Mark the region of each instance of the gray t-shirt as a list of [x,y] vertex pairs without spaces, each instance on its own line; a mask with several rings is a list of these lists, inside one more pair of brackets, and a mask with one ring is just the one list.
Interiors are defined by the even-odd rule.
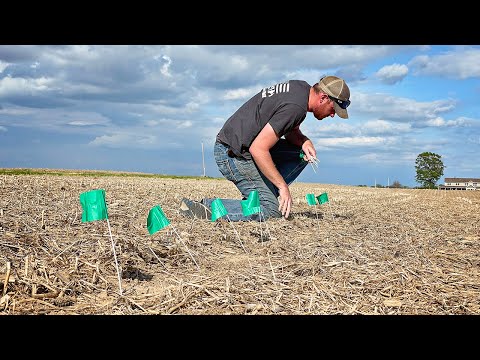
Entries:
[[302,80],[290,80],[263,89],[245,103],[227,120],[218,134],[217,139],[230,147],[235,154],[250,160],[251,156],[248,150],[254,139],[268,122],[280,138],[302,123],[306,116],[308,108],[308,102],[311,85]]

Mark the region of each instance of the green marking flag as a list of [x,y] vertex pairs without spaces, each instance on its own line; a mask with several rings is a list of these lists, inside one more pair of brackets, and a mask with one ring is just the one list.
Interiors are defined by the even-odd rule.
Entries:
[[254,191],[251,191],[247,199],[241,201],[242,211],[244,216],[246,216],[261,212],[258,191],[256,190],[252,190]]
[[316,205],[316,199],[314,194],[310,193],[308,194],[306,194],[306,198],[308,205],[313,206],[311,205]]
[[328,196],[326,192],[323,193],[318,196],[317,197],[319,204],[323,204],[328,202],[329,201]]
[[211,220],[213,222],[220,218],[228,213],[221,200],[222,199],[217,198],[211,202],[211,209],[212,213]]
[[150,234],[151,235],[169,225],[170,223],[166,217],[163,211],[159,205],[157,205],[152,208],[149,213],[147,220],[147,228]]
[[108,214],[107,207],[105,199],[105,189],[99,189],[86,192],[80,194],[80,202],[82,206],[83,210],[82,217],[82,222],[86,222],[99,220],[108,219]]

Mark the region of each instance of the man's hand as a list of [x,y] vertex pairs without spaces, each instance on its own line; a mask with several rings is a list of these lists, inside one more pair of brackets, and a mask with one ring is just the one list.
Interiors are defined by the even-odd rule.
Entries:
[[313,161],[311,160],[316,160],[316,151],[311,140],[306,140],[302,145],[302,149],[305,154],[305,160],[311,162]]
[[279,188],[279,206],[278,210],[281,211],[282,215],[287,219],[290,213],[292,205],[292,198],[288,186],[284,186],[286,187]]

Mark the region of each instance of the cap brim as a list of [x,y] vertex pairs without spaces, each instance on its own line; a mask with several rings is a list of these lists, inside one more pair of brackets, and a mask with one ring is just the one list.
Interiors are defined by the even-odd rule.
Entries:
[[336,102],[334,102],[334,106],[335,112],[339,117],[346,119],[348,119],[348,113],[346,109],[342,109]]

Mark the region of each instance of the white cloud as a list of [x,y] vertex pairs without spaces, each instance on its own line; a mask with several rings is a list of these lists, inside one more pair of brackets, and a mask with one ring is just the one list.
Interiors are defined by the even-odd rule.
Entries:
[[96,121],[86,120],[75,120],[67,123],[68,125],[75,126],[88,126],[97,125],[97,123]]
[[472,120],[462,117],[458,118],[454,120],[446,120],[441,117],[435,117],[437,118],[430,119],[426,121],[427,126],[438,127],[461,127],[470,126],[468,125],[473,124],[479,126],[480,126],[480,124],[474,122],[472,123]]
[[[105,127],[113,125],[111,120],[101,114],[89,111],[76,111],[68,109],[37,109],[13,107],[8,109],[0,110],[0,122],[5,118],[4,122],[8,122],[9,126],[14,127],[27,127],[32,130],[35,129],[41,129],[59,132],[71,131],[89,126],[98,126]],[[2,115],[6,115],[4,118]]]
[[387,65],[383,67],[377,71],[376,75],[383,83],[390,84],[394,84],[399,82],[408,75],[408,67],[403,64],[393,64],[391,65]]
[[214,117],[212,120],[212,121],[214,124],[223,125],[223,123],[227,120],[223,117]]
[[364,161],[368,163],[373,163],[377,164],[386,165],[407,166],[415,162],[416,155],[406,152],[396,151],[393,157],[391,151],[378,151],[376,152],[371,152],[358,156],[357,161]]
[[99,136],[89,143],[89,145],[96,146],[103,146],[117,148],[125,147],[128,148],[138,148],[147,147],[147,148],[156,144],[158,140],[155,135],[142,135],[136,134],[118,133],[116,134]]
[[34,115],[35,111],[29,108],[25,108],[13,106],[11,106],[7,108],[0,108],[0,115],[18,116],[23,115]]
[[467,142],[470,143],[477,145],[480,145],[480,135],[472,135],[467,138]]
[[440,114],[449,112],[455,109],[457,101],[453,99],[436,100],[428,102],[420,102],[413,99],[398,97],[389,94],[373,93],[368,94],[358,91],[354,94],[355,107],[355,111],[367,114],[372,114],[377,117],[398,122],[413,123],[417,126],[428,126],[427,120],[434,119]]
[[242,88],[231,90],[227,90],[223,96],[223,99],[228,100],[243,100],[241,99],[247,100],[254,95],[260,91],[260,87],[251,87],[249,88]]
[[189,120],[185,121],[183,121],[177,122],[175,124],[176,128],[179,129],[191,128],[193,126],[193,122]]
[[406,123],[394,123],[383,120],[372,120],[367,122],[361,126],[362,132],[374,134],[380,134],[397,135],[409,132],[411,128],[410,124]]
[[4,62],[0,60],[0,73],[4,73],[3,72],[10,64],[6,62]]
[[394,142],[394,138],[390,137],[345,137],[341,138],[324,138],[318,139],[317,144],[321,147],[342,147],[346,148],[353,147],[362,147],[381,146],[390,144]]
[[87,64],[93,61],[97,60],[106,55],[104,51],[109,51],[114,52],[120,50],[120,45],[117,49],[110,47],[83,45],[75,45],[71,46],[67,46],[49,47],[46,51],[40,52],[41,56],[40,57],[46,62],[61,68],[70,66],[74,63],[81,64]]
[[170,66],[172,62],[171,58],[163,54],[162,59],[166,61],[165,62],[162,66],[160,72],[164,75],[168,77],[172,77],[172,75],[169,70]]
[[409,66],[414,69],[414,75],[440,76],[444,76],[461,80],[473,77],[480,77],[480,49],[476,48],[463,48],[463,47],[455,51],[452,51],[437,55],[421,55],[414,58],[409,62]]
[[13,78],[8,76],[0,80],[0,96],[22,95],[29,94],[36,94],[47,91],[53,90],[50,86],[54,81],[50,78],[42,77],[34,79],[32,78]]

